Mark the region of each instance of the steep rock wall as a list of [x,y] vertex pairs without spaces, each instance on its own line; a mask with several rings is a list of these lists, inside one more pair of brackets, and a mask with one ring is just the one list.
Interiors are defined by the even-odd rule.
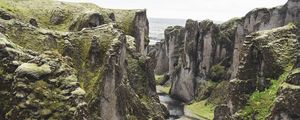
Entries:
[[[233,19],[219,25],[214,24],[210,21],[203,21],[193,25],[194,29],[189,30],[190,19],[188,20],[185,27],[186,31],[181,40],[185,43],[180,47],[184,50],[179,54],[186,57],[180,57],[177,67],[182,69],[175,69],[174,71],[169,69],[169,71],[164,74],[170,74],[174,73],[176,77],[170,77],[173,82],[172,86],[171,93],[186,101],[192,101],[197,83],[201,83],[201,80],[205,80],[210,79],[216,81],[233,79],[237,77],[242,55],[244,53],[241,53],[246,36],[253,32],[275,28],[286,25],[291,22],[298,24],[299,16],[299,1],[289,0],[285,5],[268,9],[264,8],[260,9],[256,9],[250,12],[244,17],[237,19]],[[170,36],[165,35],[166,40],[164,41],[160,43],[162,47],[157,49],[157,51],[165,51],[167,52],[156,57],[158,61],[162,61],[161,58],[167,57],[170,64],[171,60],[166,45],[171,44],[166,39]],[[188,68],[195,72],[191,73],[183,70]],[[187,67],[192,64],[198,68],[193,68]],[[180,93],[184,91],[190,95],[184,95]],[[187,83],[186,79],[191,77]],[[191,43],[189,38],[193,39]],[[185,76],[182,78],[177,76]],[[174,37],[178,35],[171,35]],[[186,48],[187,44],[189,49]],[[180,81],[180,84],[176,84]],[[183,84],[189,84],[187,86]],[[176,89],[181,89],[177,91]]]
[[[9,17],[9,19],[0,18],[1,33],[6,34],[11,41],[27,49],[41,53],[44,51],[54,51],[67,57],[71,64],[70,66],[77,74],[72,75],[72,80],[78,80],[76,86],[80,86],[82,89],[78,91],[81,99],[75,102],[85,99],[86,104],[82,104],[84,108],[82,112],[84,117],[92,119],[162,119],[168,116],[164,111],[164,107],[159,103],[158,96],[155,91],[154,75],[151,60],[144,60],[143,57],[127,57],[141,54],[139,51],[148,43],[143,41],[143,45],[137,45],[135,37],[141,40],[146,40],[148,28],[147,19],[145,10],[139,11],[140,10],[109,10],[103,9],[91,4],[81,4],[65,3],[54,1],[17,1],[15,2],[2,0],[0,6],[7,10],[9,8],[17,10],[6,12],[4,17],[17,15],[19,18]],[[39,28],[27,23],[27,12],[35,13],[36,17],[35,19],[39,25]],[[67,29],[73,20],[75,28],[73,32],[61,32]],[[129,74],[133,71],[137,71],[145,73],[141,75],[135,75],[140,79],[136,79]],[[115,14],[115,22],[111,21],[106,15],[106,13]],[[129,59],[136,61],[129,64],[133,66],[138,64],[138,66],[129,70],[128,63]],[[37,7],[45,5],[46,2],[48,6],[44,11],[39,11]],[[1,118],[8,112],[5,105],[1,111]],[[42,12],[53,11],[54,15],[48,18],[46,14]],[[60,14],[71,15],[65,11],[79,13],[74,16],[64,16]],[[133,37],[126,37],[126,34],[133,34],[133,31],[140,32]],[[127,40],[133,43],[134,46],[127,46]],[[99,21],[101,17],[102,14],[104,22]],[[123,17],[126,21],[121,21],[119,17]],[[127,53],[128,49],[133,47],[130,53]],[[69,113],[63,111],[60,113],[69,115]],[[93,13],[86,12],[92,8]],[[148,83],[147,85],[134,83]],[[28,8],[22,5],[31,5]],[[137,11],[140,14],[135,17]],[[41,112],[46,112],[48,117],[48,110]],[[57,11],[57,7],[62,8]],[[9,76],[5,74],[4,78]],[[75,116],[70,114],[71,118]],[[86,119],[79,117],[77,119]],[[125,29],[125,27],[132,30]],[[2,5],[6,5],[4,8]],[[8,91],[11,92],[10,88]],[[74,111],[73,107],[71,110]],[[42,20],[47,19],[47,21]]]

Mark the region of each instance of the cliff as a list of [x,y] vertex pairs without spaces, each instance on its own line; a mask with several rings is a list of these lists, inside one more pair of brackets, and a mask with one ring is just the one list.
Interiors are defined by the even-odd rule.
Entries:
[[[0,99],[5,102],[1,102],[0,119],[96,119],[164,119],[167,115],[164,108],[159,102],[155,87],[154,74],[151,59],[143,55],[139,52],[148,44],[148,22],[146,14],[146,10],[126,10],[104,9],[92,4],[80,3],[68,3],[48,0],[44,1],[35,0],[31,1],[12,1],[0,0],[0,7],[1,57],[1,86],[7,86],[1,89]],[[142,74],[132,75],[132,71],[138,71]]]
[[[216,105],[226,103],[226,105],[222,105],[216,109],[215,115],[216,119],[224,119],[230,116],[242,116],[240,113],[234,114],[236,112],[244,108],[248,103],[249,96],[254,92],[259,91],[266,91],[274,84],[268,79],[277,79],[285,72],[285,68],[295,61],[296,55],[299,51],[299,45],[298,40],[299,30],[295,27],[299,27],[299,18],[300,2],[296,0],[290,0],[284,5],[268,9],[266,8],[254,9],[241,18],[235,18],[221,24],[214,24],[211,20],[206,20],[199,22],[187,19],[185,27],[170,27],[165,30],[165,40],[149,48],[148,54],[154,56],[157,60],[157,66],[155,70],[156,74],[163,74],[168,75],[172,84],[170,94],[174,97],[188,103],[194,100],[199,100],[208,99],[212,101],[221,97],[215,95],[222,95],[227,97],[222,101],[217,101]],[[213,82],[218,84],[222,81],[227,81],[231,80],[227,87],[223,86],[226,91],[219,90],[221,87],[209,86],[204,87],[209,82]],[[218,118],[222,113],[217,112],[230,110],[230,115],[227,114],[222,117]],[[290,109],[296,108],[292,106]],[[251,112],[257,114],[253,111]]]

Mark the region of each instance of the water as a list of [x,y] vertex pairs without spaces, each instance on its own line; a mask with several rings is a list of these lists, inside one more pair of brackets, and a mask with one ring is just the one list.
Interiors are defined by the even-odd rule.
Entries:
[[170,118],[169,118],[170,120],[175,119],[177,119],[184,115],[184,103],[181,102],[172,98],[167,94],[163,93],[159,93],[159,99],[162,104],[166,106],[170,114]]
[[186,21],[185,19],[174,19],[158,18],[149,18],[149,28],[150,32],[149,30],[150,43],[148,44],[152,45],[161,40],[164,39],[164,30],[169,26],[176,26],[174,25],[184,26]]

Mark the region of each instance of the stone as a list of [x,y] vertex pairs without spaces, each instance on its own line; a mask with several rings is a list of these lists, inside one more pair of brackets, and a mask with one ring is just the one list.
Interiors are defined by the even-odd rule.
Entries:
[[38,27],[38,24],[36,19],[32,18],[30,18],[29,23],[30,24],[35,27]]
[[147,46],[149,42],[149,37],[148,39],[149,33],[149,24],[146,13],[146,10],[140,10],[136,12],[135,11],[135,16],[133,22],[133,31],[132,35],[135,39],[136,47],[136,51],[141,52],[145,49],[145,46]]
[[49,22],[54,25],[58,25],[64,22],[65,17],[64,13],[65,14],[63,10],[60,8],[58,8],[56,9],[51,12],[51,16]]
[[2,9],[0,9],[0,18],[5,20],[9,20],[14,18],[14,16],[13,16],[4,10]]
[[88,12],[86,13],[85,13],[81,15],[74,21],[73,22],[69,28],[70,31],[80,31],[84,28],[89,28],[96,27],[100,25],[104,24],[104,19],[102,15],[100,13],[96,12]]
[[114,23],[116,21],[115,14],[113,13],[109,13],[109,17]]
[[42,78],[42,76],[50,74],[52,72],[49,65],[45,64],[44,64],[40,66],[36,65],[38,64],[30,63],[24,63],[22,64],[17,68],[15,72],[20,76],[24,76],[23,75],[35,78],[36,79],[40,79],[41,76]]
[[215,108],[214,112],[214,116],[213,120],[233,120],[231,117],[230,109],[227,105],[221,104],[223,105],[219,105]]
[[83,89],[79,88],[75,88],[77,89],[71,92],[73,95],[85,95],[86,93]]

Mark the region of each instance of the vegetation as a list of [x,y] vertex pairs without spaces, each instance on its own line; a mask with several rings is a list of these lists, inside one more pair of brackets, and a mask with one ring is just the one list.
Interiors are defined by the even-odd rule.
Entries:
[[157,85],[161,83],[164,77],[164,75],[155,75],[155,80]]
[[267,117],[270,112],[270,108],[271,108],[276,97],[276,94],[281,85],[284,81],[288,75],[289,71],[291,67],[288,67],[284,73],[276,80],[271,80],[272,85],[267,89],[266,90],[261,92],[257,91],[252,94],[249,99],[248,104],[248,105],[244,107],[241,111],[239,111],[238,115],[243,117],[241,118],[249,118],[249,119],[254,115],[252,114],[256,114],[255,117],[256,119],[261,120],[265,119],[265,117]]
[[171,87],[169,86],[162,86],[158,85],[160,86],[156,86],[157,91],[159,91],[161,93],[169,93]]
[[186,110],[187,109],[192,112],[192,113],[197,115],[201,117],[202,118],[204,118],[212,120],[214,116],[214,110],[215,106],[211,104],[209,104],[206,100],[202,100],[204,101],[195,102],[191,104],[186,106]]
[[219,64],[215,64],[217,65],[212,66],[210,70],[209,71],[209,76],[213,81],[217,81],[220,80],[226,76],[226,74],[225,67]]

